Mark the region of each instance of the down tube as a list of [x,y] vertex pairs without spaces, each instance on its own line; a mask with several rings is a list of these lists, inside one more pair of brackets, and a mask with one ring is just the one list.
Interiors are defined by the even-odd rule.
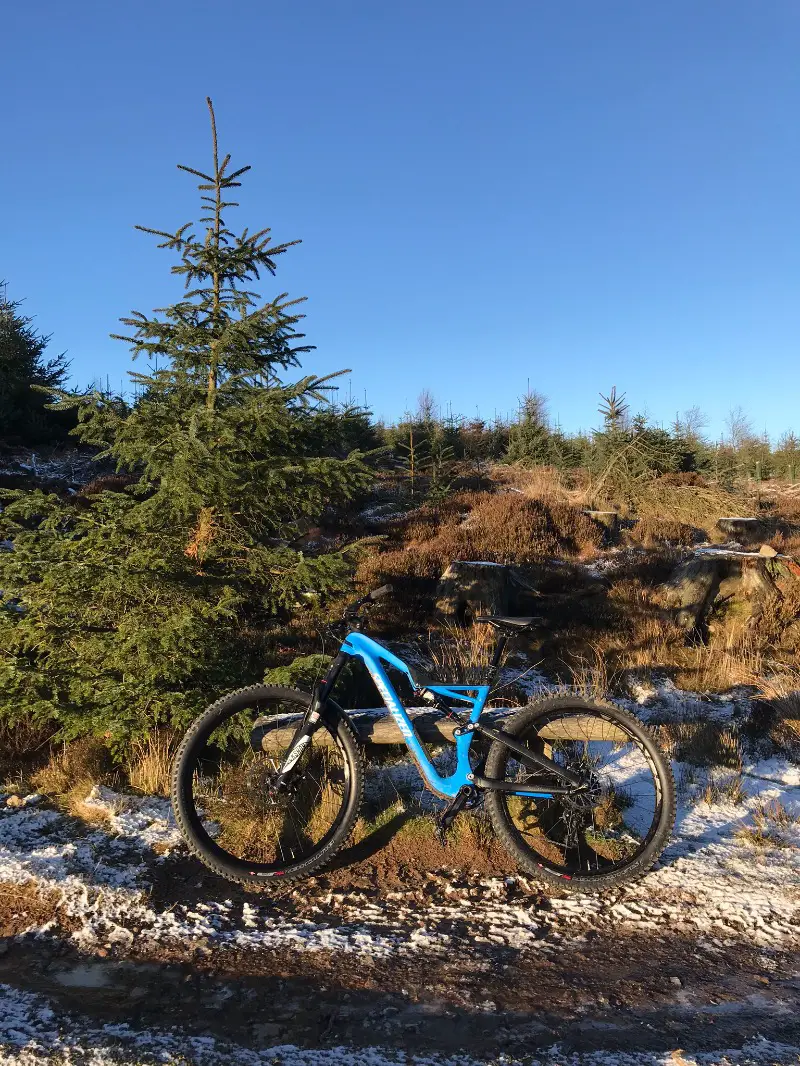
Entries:
[[469,771],[468,751],[473,735],[471,734],[456,738],[457,768],[453,775],[446,778],[441,777],[431,763],[423,746],[417,736],[410,719],[395,693],[379,661],[374,656],[359,652],[379,691],[403,736],[406,744],[414,756],[429,786],[435,791],[446,796],[455,796],[461,787],[470,784],[467,775]]

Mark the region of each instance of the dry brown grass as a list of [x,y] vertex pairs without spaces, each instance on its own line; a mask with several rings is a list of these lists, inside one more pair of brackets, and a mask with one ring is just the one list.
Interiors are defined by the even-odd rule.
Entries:
[[735,515],[745,517],[754,515],[752,504],[745,496],[727,491],[716,485],[674,484],[662,477],[636,484],[629,492],[628,507],[631,513],[643,519],[652,518],[664,522],[678,522],[710,533],[720,517]]
[[542,466],[529,469],[515,466],[498,465],[491,468],[490,474],[492,481],[531,498],[537,499],[547,502],[557,502],[579,506],[582,504],[589,477],[583,470],[564,472],[549,466]]
[[145,738],[137,738],[131,742],[126,767],[130,785],[137,790],[147,795],[155,795],[168,796],[170,791],[170,778],[172,763],[181,738],[172,730],[154,730]]
[[772,800],[760,805],[753,813],[753,825],[743,827],[735,834],[739,840],[758,848],[778,847],[787,848],[795,846],[787,831],[800,823],[800,819],[790,814],[779,800]]
[[26,767],[29,772],[34,765],[46,762],[49,744],[55,730],[55,725],[51,723],[37,723],[30,719],[20,716],[15,722],[0,720],[0,782],[13,775],[19,776]]
[[425,649],[432,663],[433,672],[437,678],[463,678],[467,684],[479,673],[487,668],[491,661],[497,637],[493,629],[485,624],[476,624],[465,626],[449,623],[444,625],[436,640],[431,640]]
[[64,903],[63,893],[55,889],[45,888],[36,882],[31,881],[20,884],[0,881],[0,938],[29,935],[32,928],[41,927],[56,920],[58,927],[58,935],[64,937],[75,930],[81,925],[81,918],[67,914],[68,908]]
[[784,669],[755,679],[761,690],[757,698],[762,700],[768,713],[766,719],[768,735],[775,745],[793,757],[800,757],[800,670]]
[[736,805],[742,804],[746,799],[747,795],[741,774],[721,775],[712,774],[701,794],[700,799],[710,805],[714,805],[727,802]]
[[31,785],[49,797],[62,809],[86,822],[100,825],[108,821],[108,812],[85,804],[86,799],[94,785],[101,784],[117,787],[121,784],[120,776],[114,765],[110,752],[101,741],[91,737],[86,737],[63,745],[52,753],[48,763],[31,777]]
[[115,774],[110,752],[102,742],[92,737],[85,737],[62,746],[53,752],[47,764],[31,776],[31,782],[38,791],[53,797],[63,797],[82,792],[84,797],[93,785],[107,781]]
[[602,700],[613,690],[615,679],[613,675],[612,656],[608,655],[608,649],[603,649],[597,644],[590,644],[587,653],[574,657],[570,663],[571,677],[571,688],[584,698]]
[[656,727],[660,743],[673,759],[696,766],[723,766],[740,772],[742,768],[742,748],[739,734],[728,725],[707,720],[687,721],[666,721]]
[[680,687],[703,692],[721,693],[736,687],[750,684],[754,677],[760,676],[763,669],[763,655],[752,632],[743,631],[735,638],[725,634],[712,637],[708,644],[696,644],[676,649],[673,660],[675,667],[675,683]]
[[551,467],[540,467],[529,470],[514,467],[498,466],[491,469],[492,480],[516,489],[527,496],[548,502],[561,502],[579,508],[618,510],[623,515],[679,524],[683,536],[687,535],[689,529],[712,530],[718,518],[731,515],[751,516],[756,513],[751,495],[730,491],[708,481],[697,473],[675,473],[631,482],[621,495],[602,487],[583,469],[563,473]]

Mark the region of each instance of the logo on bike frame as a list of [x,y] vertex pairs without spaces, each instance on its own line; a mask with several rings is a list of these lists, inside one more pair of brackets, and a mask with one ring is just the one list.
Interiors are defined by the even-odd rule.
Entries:
[[413,731],[409,726],[397,701],[378,672],[370,669],[370,673],[387,707],[395,720],[402,735],[407,738],[413,736]]

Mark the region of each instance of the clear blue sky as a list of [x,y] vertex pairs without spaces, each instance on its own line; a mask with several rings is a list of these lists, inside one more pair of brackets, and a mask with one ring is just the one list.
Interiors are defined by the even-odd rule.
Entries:
[[800,429],[800,9],[795,0],[675,0],[652,4],[634,0],[492,0],[292,0],[73,2],[10,0],[4,9],[2,88],[4,161],[1,170],[0,274],[57,350],[67,350],[77,382],[107,375],[117,385],[131,363],[125,346],[108,338],[120,315],[164,305],[175,294],[170,257],[132,225],[172,228],[196,216],[197,192],[175,163],[205,167],[210,155],[205,95],[215,102],[222,146],[238,165],[252,163],[235,227],[271,225],[276,239],[303,238],[267,289],[308,296],[309,371],[352,367],[352,391],[383,417],[397,417],[427,387],[446,409],[489,416],[512,410],[527,383],[545,394],[565,429],[593,426],[599,393],[614,384],[657,422],[698,403],[717,433],[730,406],[744,405],[758,429]]

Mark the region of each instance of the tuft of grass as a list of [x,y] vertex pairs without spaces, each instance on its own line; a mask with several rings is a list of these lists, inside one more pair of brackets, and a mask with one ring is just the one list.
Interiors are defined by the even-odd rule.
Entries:
[[173,730],[153,730],[146,737],[134,739],[131,743],[126,762],[126,767],[130,785],[135,789],[147,795],[168,796],[170,791],[170,777],[173,760],[180,738]]
[[764,701],[769,713],[766,718],[769,738],[778,749],[783,751],[793,758],[800,758],[800,670],[785,669],[757,679],[761,690],[756,698]]
[[788,837],[786,831],[800,824],[800,819],[790,814],[779,800],[772,800],[759,806],[753,813],[753,825],[743,827],[737,831],[736,835],[739,840],[758,848],[778,847],[783,848],[793,847],[793,843]]
[[743,785],[743,779],[741,773],[728,774],[719,776],[712,773],[701,794],[702,801],[710,805],[721,803],[730,803],[734,805],[740,805],[746,800],[747,794]]
[[77,791],[85,795],[92,785],[109,781],[114,776],[114,767],[110,751],[99,739],[86,737],[63,745],[52,753],[47,764],[31,776],[31,782],[38,791],[53,797],[66,797]]
[[425,648],[431,661],[433,675],[437,678],[463,679],[463,683],[468,683],[479,676],[490,664],[497,638],[491,627],[485,624],[475,624],[463,626],[447,622],[443,627],[439,639],[430,641]]
[[740,629],[732,632],[715,631],[707,644],[695,644],[675,649],[672,662],[676,665],[675,682],[679,687],[702,692],[724,692],[736,687],[751,684],[754,677],[761,676],[764,666],[764,653],[757,633],[752,629]]
[[737,731],[726,725],[703,720],[687,721],[665,722],[658,726],[659,739],[672,758],[679,762],[686,763],[699,767],[720,766],[739,771],[742,769],[742,754],[741,741]]
[[587,699],[604,700],[608,695],[615,683],[615,678],[609,674],[607,658],[599,644],[591,643],[589,647],[589,654],[576,656],[570,663],[571,677],[571,690]]

